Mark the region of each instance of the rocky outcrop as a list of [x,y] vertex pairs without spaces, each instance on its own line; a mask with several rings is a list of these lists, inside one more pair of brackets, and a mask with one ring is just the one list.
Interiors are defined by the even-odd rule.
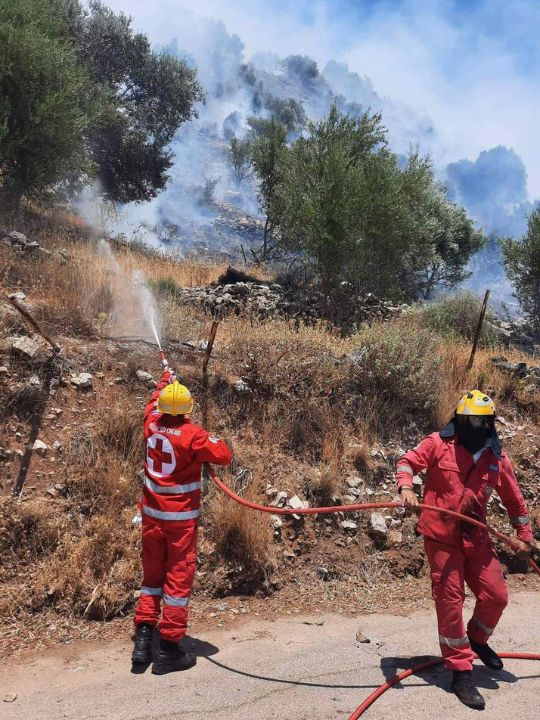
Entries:
[[23,253],[36,253],[47,256],[55,256],[62,261],[66,261],[70,259],[70,255],[67,250],[63,249],[53,252],[42,246],[35,240],[31,240],[23,233],[16,231],[7,232],[0,229],[0,242],[12,248],[16,251]]
[[[176,294],[177,302],[202,306],[207,312],[215,317],[222,317],[233,314],[263,319],[273,317],[292,318],[304,322],[314,322],[318,320],[327,320],[341,327],[346,331],[352,331],[361,324],[399,315],[408,306],[397,306],[382,300],[371,293],[359,293],[348,283],[341,283],[337,292],[332,298],[313,288],[287,289],[280,284],[241,280],[237,282],[218,283],[202,287],[180,288]],[[229,272],[227,278],[234,274]]]
[[525,362],[509,362],[505,356],[491,358],[491,362],[502,372],[511,375],[521,380],[527,380],[534,385],[540,388],[540,366],[530,365]]
[[493,317],[486,325],[490,326],[497,334],[502,342],[507,345],[513,345],[522,347],[536,352],[540,352],[540,337],[527,319],[523,318],[516,318],[511,321]]

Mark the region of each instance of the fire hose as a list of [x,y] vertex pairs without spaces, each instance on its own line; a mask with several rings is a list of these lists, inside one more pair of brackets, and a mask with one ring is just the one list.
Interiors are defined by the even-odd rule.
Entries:
[[[317,515],[344,512],[364,511],[378,509],[401,508],[401,502],[363,503],[323,507],[297,508],[282,508],[262,505],[243,498],[230,489],[217,475],[210,465],[205,464],[205,469],[218,488],[231,499],[237,503],[252,510],[271,514],[288,515]],[[373,703],[391,687],[411,675],[443,663],[444,658],[436,658],[417,665],[398,674],[383,684],[362,702],[349,718],[349,720],[358,720]],[[509,537],[492,527],[475,519],[457,512],[426,504],[420,502],[419,509],[430,512],[435,512],[456,518],[462,521],[485,530],[515,551],[520,550],[519,541]],[[540,654],[530,653],[500,653],[500,657],[506,659],[540,660]],[[163,369],[170,371],[172,380],[177,379],[174,371],[170,369],[164,352],[160,351],[160,356]],[[535,573],[540,577],[540,568],[531,557],[527,559],[528,564]],[[532,551],[540,553],[540,544],[534,541],[529,544]]]
[[[391,502],[363,503],[322,507],[298,508],[282,508],[258,504],[241,497],[225,485],[210,466],[204,465],[212,479],[220,489],[230,498],[241,505],[257,511],[274,514],[289,515],[302,515],[327,514],[341,512],[363,511],[387,508],[398,508],[403,507],[400,502]],[[503,534],[494,528],[466,515],[439,507],[421,503],[417,506],[421,509],[451,516],[480,528],[486,530],[510,547],[514,551],[518,551],[520,542]],[[540,569],[530,557],[528,563],[535,573],[540,576]],[[535,552],[540,552],[540,545],[533,540],[529,545]]]
[[[315,515],[339,512],[362,511],[377,509],[402,507],[401,503],[397,502],[373,503],[363,503],[315,508],[317,507],[296,509],[290,508],[281,508],[262,505],[243,498],[226,486],[209,465],[205,465],[206,470],[219,489],[225,493],[232,500],[243,506],[256,511],[274,514],[287,515]],[[358,720],[364,713],[380,696],[394,685],[411,675],[443,663],[444,658],[437,658],[417,665],[398,674],[375,690],[350,716],[348,720]],[[454,517],[487,531],[515,551],[519,548],[516,541],[486,524],[457,512],[421,503],[418,508],[432,512],[436,512]],[[540,654],[528,653],[500,653],[501,658],[529,660],[540,660]],[[528,564],[535,573],[540,577],[540,567],[529,557]],[[529,546],[536,552],[540,551],[539,544],[533,541]]]

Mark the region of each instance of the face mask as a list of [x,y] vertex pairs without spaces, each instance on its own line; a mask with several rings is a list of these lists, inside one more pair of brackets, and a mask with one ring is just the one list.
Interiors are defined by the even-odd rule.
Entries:
[[472,427],[466,418],[456,420],[456,433],[460,443],[473,455],[485,446],[487,440],[490,435],[490,428],[483,425],[479,427]]

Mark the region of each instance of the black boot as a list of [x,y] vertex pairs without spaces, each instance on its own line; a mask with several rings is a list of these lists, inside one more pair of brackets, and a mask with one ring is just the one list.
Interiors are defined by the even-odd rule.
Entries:
[[485,709],[485,701],[472,682],[472,671],[453,671],[453,678],[452,689],[462,703],[471,708],[481,710]]
[[131,658],[133,664],[149,664],[152,659],[151,647],[152,643],[153,626],[146,623],[142,623],[137,625],[134,642],[134,647]]
[[161,638],[158,655],[154,661],[152,668],[152,673],[159,675],[165,674],[170,672],[186,670],[192,667],[196,664],[196,656],[190,653],[186,653],[178,644]]
[[470,639],[470,644],[471,648],[477,655],[484,665],[493,670],[499,671],[503,669],[503,662],[496,652],[492,650],[487,643],[484,644],[476,642]]

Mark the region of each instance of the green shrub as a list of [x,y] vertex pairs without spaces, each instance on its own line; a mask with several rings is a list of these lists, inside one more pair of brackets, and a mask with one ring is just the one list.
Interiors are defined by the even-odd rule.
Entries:
[[[427,327],[445,336],[452,336],[472,341],[475,335],[481,310],[482,300],[476,294],[467,291],[454,296],[446,296],[437,301],[430,304],[421,310],[421,318]],[[487,310],[480,339],[483,346],[492,346],[498,344],[500,337],[496,327],[492,324],[495,319],[494,313]]]
[[515,290],[515,294],[521,306],[529,318],[535,331],[540,334],[540,208],[538,208],[529,216],[527,234],[519,240],[509,238],[502,242],[505,267],[511,282]]
[[156,281],[150,281],[150,286],[158,290],[160,293],[171,296],[172,298],[176,298],[180,293],[181,289],[177,283],[171,278],[160,278]]
[[350,390],[358,396],[357,412],[375,429],[384,433],[403,423],[412,412],[421,419],[436,420],[443,379],[443,358],[440,338],[429,328],[419,328],[409,321],[402,319],[393,322],[383,323],[367,328],[359,334],[359,345],[350,356],[354,363],[350,379]]

